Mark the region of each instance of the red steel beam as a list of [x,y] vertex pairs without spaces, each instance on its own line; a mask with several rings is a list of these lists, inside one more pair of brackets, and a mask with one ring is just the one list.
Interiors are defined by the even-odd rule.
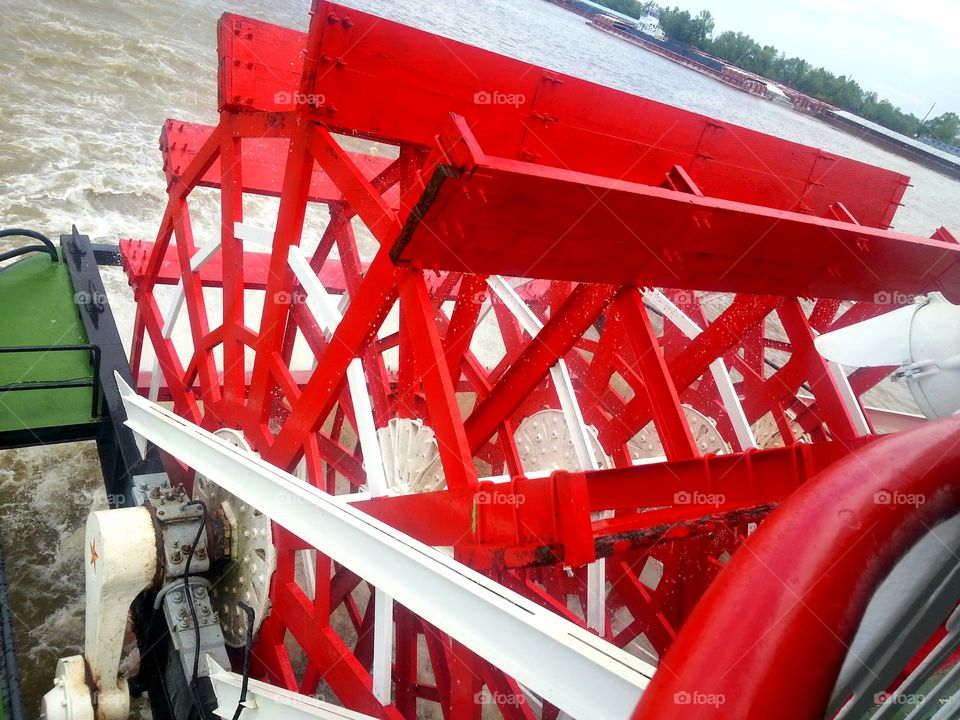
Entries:
[[[248,395],[248,404],[252,412],[244,429],[249,438],[268,433],[269,417],[273,408],[276,381],[272,376],[270,366],[272,354],[282,352],[285,323],[288,309],[285,302],[294,286],[294,275],[288,264],[290,246],[299,246],[302,234],[315,162],[308,150],[308,142],[314,130],[312,126],[298,124],[294,130],[284,168],[282,190],[271,252],[269,256],[268,275],[252,377]],[[342,378],[342,373],[332,377]],[[283,468],[287,465],[275,462]]]
[[242,401],[244,394],[245,347],[239,333],[245,328],[244,267],[244,250],[242,241],[235,236],[236,223],[243,221],[243,178],[249,175],[250,167],[242,164],[242,140],[230,131],[233,124],[230,117],[224,117],[224,124],[227,131],[221,138],[219,169],[221,173],[221,226],[220,230],[221,246],[220,256],[223,273],[222,312],[224,333],[223,342],[223,364],[222,383],[224,399],[230,404]]
[[410,338],[413,365],[416,370],[416,381],[422,384],[430,419],[434,430],[448,488],[474,487],[478,481],[449,370],[444,361],[443,346],[435,319],[435,310],[431,303],[422,274],[407,270],[400,273],[398,280],[400,297]]
[[268,461],[280,467],[287,467],[299,458],[304,440],[312,432],[316,430],[329,413],[337,399],[338,380],[344,377],[349,364],[372,341],[397,296],[395,277],[397,272],[382,249],[371,264],[356,294],[333,335],[326,352],[318,359],[318,363],[302,394],[273,443],[262,455]]
[[[825,442],[764,450],[584,473],[555,473],[551,477],[534,479],[519,477],[508,483],[481,483],[478,489],[467,488],[357,501],[354,506],[430,545],[457,546],[460,559],[481,568],[504,566],[518,567],[561,561],[576,564],[591,561],[594,552],[605,554],[630,542],[630,535],[693,523],[705,515],[736,512],[777,504],[815,474],[850,453],[858,453],[877,438],[869,437],[846,443]],[[590,521],[590,513],[616,511],[616,519]],[[669,508],[669,523],[663,513],[636,511],[651,508]]]
[[[781,300],[777,297],[738,295],[727,309],[668,364],[675,388],[681,393],[708,369],[709,364],[741,342],[746,331],[761,322],[777,305]],[[647,398],[640,394],[631,399],[623,410],[614,417],[600,430],[599,438],[604,447],[614,447],[628,441],[653,418],[653,411]]]
[[526,398],[591,325],[613,296],[615,288],[603,285],[579,285],[553,315],[483,399],[477,405],[464,424],[470,448],[474,452],[478,451],[489,438],[496,433],[499,427]]
[[[851,411],[844,402],[836,382],[829,371],[827,362],[817,351],[814,345],[814,334],[797,299],[791,298],[782,303],[778,309],[778,314],[785,330],[792,344],[792,353],[791,360],[796,359],[803,369],[821,414],[832,434],[839,439],[849,439],[858,435]],[[789,394],[794,396],[799,386],[789,387]]]
[[615,305],[627,338],[633,349],[638,371],[643,381],[642,393],[647,396],[648,404],[652,408],[654,423],[668,459],[675,460],[694,458],[699,454],[664,357],[646,311],[639,291],[635,288],[625,288],[617,297]]

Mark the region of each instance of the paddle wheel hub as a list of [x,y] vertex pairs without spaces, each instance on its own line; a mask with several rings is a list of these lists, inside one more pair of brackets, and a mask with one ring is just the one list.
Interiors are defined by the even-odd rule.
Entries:
[[[199,474],[195,479],[193,497],[205,503],[209,513],[218,516],[228,538],[228,550],[225,554],[230,558],[230,565],[221,575],[211,591],[213,605],[219,615],[225,641],[228,646],[243,648],[247,631],[247,618],[239,603],[244,602],[254,610],[255,621],[254,632],[258,631],[263,619],[270,614],[270,587],[277,564],[277,550],[274,544],[271,520],[257,509],[227,492],[219,485]],[[249,451],[249,446],[239,432],[229,429],[222,429],[215,433],[232,445]]]

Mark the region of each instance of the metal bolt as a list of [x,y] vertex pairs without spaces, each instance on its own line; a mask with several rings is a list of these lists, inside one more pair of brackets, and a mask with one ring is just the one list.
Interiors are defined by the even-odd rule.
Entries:
[[202,586],[195,586],[192,590],[193,596],[196,598],[200,598],[203,594],[204,591]]
[[179,550],[173,552],[170,557],[170,561],[174,564],[178,564],[183,562],[183,556]]

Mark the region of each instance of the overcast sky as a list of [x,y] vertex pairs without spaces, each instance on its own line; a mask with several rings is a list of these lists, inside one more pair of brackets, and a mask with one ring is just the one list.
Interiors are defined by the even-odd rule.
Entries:
[[728,30],[744,32],[762,44],[772,44],[789,56],[799,56],[836,74],[851,76],[866,90],[873,90],[903,109],[922,118],[936,101],[933,117],[949,110],[960,114],[960,0],[767,0],[661,0],[661,4],[696,11],[708,9],[716,20],[715,34]]

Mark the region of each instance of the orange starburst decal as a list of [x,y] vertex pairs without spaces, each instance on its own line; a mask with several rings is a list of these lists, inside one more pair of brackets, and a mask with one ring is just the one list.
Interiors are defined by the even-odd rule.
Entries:
[[90,543],[90,563],[96,570],[96,563],[99,558],[96,546],[96,540]]

